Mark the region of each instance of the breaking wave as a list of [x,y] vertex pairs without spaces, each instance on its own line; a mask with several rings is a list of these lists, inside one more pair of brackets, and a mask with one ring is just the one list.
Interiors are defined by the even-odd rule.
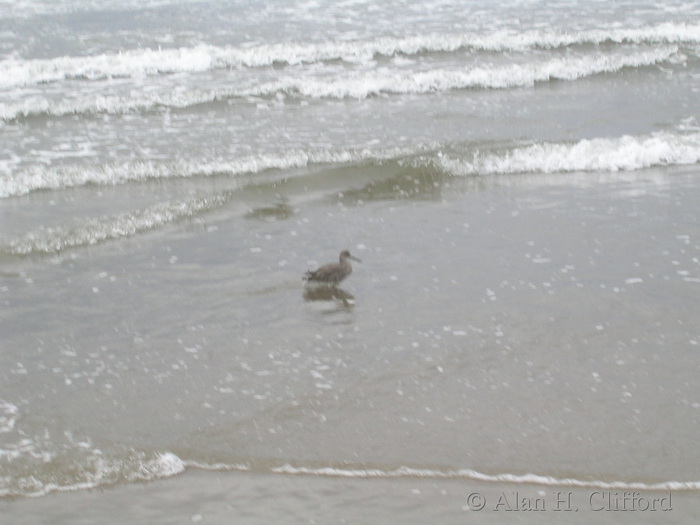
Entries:
[[91,489],[119,482],[147,481],[179,474],[186,469],[178,457],[170,453],[155,453],[149,454],[126,448],[116,454],[108,454],[99,449],[89,439],[78,438],[69,431],[53,435],[46,431],[35,435],[21,431],[15,425],[19,412],[18,406],[0,399],[0,453],[0,498],[21,496],[36,497],[50,493]]
[[326,467],[302,467],[286,464],[270,469],[275,473],[295,475],[301,475],[367,479],[382,478],[416,478],[439,479],[459,479],[500,483],[545,485],[553,486],[629,490],[700,490],[700,481],[666,481],[654,483],[590,480],[581,480],[573,478],[559,478],[529,473],[520,475],[507,473],[497,474],[487,474],[472,469],[442,470],[404,467],[399,467],[393,470],[375,469],[362,469]]
[[700,133],[657,132],[646,136],[625,136],[614,138],[598,138],[570,143],[539,143],[510,149],[503,151],[475,151],[466,155],[440,152],[426,161],[453,176],[465,176],[526,173],[603,172],[630,171],[644,169],[656,166],[688,165],[700,162]]
[[570,81],[605,73],[614,73],[625,69],[653,66],[679,58],[678,46],[671,45],[637,52],[558,57],[547,60],[499,65],[448,67],[419,71],[384,68],[372,68],[362,72],[343,71],[324,76],[315,76],[302,73],[284,74],[275,80],[247,86],[205,89],[186,88],[163,91],[133,90],[126,94],[104,94],[81,98],[70,98],[55,100],[39,95],[33,95],[20,101],[0,103],[0,119],[7,121],[39,115],[58,117],[75,114],[119,114],[163,108],[185,108],[197,105],[238,98],[286,96],[315,99],[364,99],[382,94],[423,94],[466,89],[505,89],[531,86],[537,83],[559,80]]
[[499,66],[486,66],[471,68],[442,68],[419,72],[385,71],[373,71],[362,74],[344,75],[328,79],[309,79],[287,78],[251,89],[242,94],[248,96],[272,96],[279,93],[310,98],[352,98],[361,99],[382,94],[421,94],[466,89],[503,89],[532,86],[537,83],[555,80],[574,80],[604,73],[613,73],[629,67],[645,67],[668,61],[677,54],[677,47],[672,46],[626,55],[606,55],[554,58],[541,62],[532,62]]
[[226,202],[226,195],[215,195],[215,196],[175,202],[161,203],[138,211],[83,220],[77,225],[71,228],[57,227],[47,227],[26,234],[20,238],[11,240],[1,247],[0,251],[13,255],[48,254],[55,254],[67,249],[95,245],[106,241],[129,237],[158,228],[184,218],[188,218],[220,206]]
[[456,147],[444,147],[435,153],[426,153],[437,147],[429,144],[422,147],[399,147],[383,149],[313,150],[295,149],[280,153],[252,155],[228,159],[195,159],[147,160],[98,165],[34,166],[22,169],[0,171],[0,198],[21,196],[35,191],[64,189],[92,184],[109,186],[155,179],[184,178],[223,175],[231,177],[256,174],[272,170],[289,170],[319,165],[348,164],[396,160],[419,167],[429,165],[454,176],[530,173],[587,172],[598,171],[607,172],[640,170],[656,166],[690,165],[700,162],[700,131],[659,131],[648,135],[585,139],[571,143],[542,142],[521,146],[496,149],[481,149],[468,144],[458,151]]
[[[0,434],[7,436],[0,450],[0,497],[39,497],[54,492],[67,492],[97,488],[115,484],[149,481],[180,475],[188,469],[225,472],[250,472],[267,474],[368,479],[416,478],[434,480],[451,479],[513,484],[524,484],[616,490],[651,490],[700,491],[700,481],[663,480],[652,482],[563,478],[533,473],[518,474],[510,473],[486,473],[467,468],[451,469],[428,468],[404,465],[392,467],[343,464],[343,466],[294,464],[263,460],[228,462],[209,462],[184,459],[167,450],[145,452],[131,448],[118,448],[110,452],[101,450],[89,438],[76,436],[68,431],[55,435],[45,432],[35,436],[21,432],[13,424],[18,415],[18,407],[0,399]],[[60,475],[56,469],[56,465],[63,465]]]
[[102,185],[116,185],[134,181],[143,181],[151,179],[185,178],[200,176],[211,176],[221,174],[232,176],[258,173],[270,170],[279,170],[301,168],[317,164],[336,164],[388,159],[407,154],[413,150],[396,148],[378,151],[369,149],[328,150],[290,150],[277,154],[266,154],[252,155],[229,159],[175,159],[171,161],[132,161],[111,164],[78,166],[70,165],[59,167],[36,166],[16,171],[0,171],[0,198],[4,198],[24,195],[36,190],[63,189],[91,184]]
[[[6,476],[0,475],[0,498],[7,497],[40,497],[55,492],[69,492],[93,489],[121,482],[127,482],[150,481],[180,474],[185,471],[185,465],[176,455],[168,452],[152,454],[147,454],[133,451],[124,457],[118,458],[108,458],[99,449],[92,449],[79,472],[65,479],[43,479],[39,476],[31,474],[15,476]],[[47,458],[49,462],[56,458]]]
[[0,476],[0,497],[39,497],[54,492],[67,492],[97,488],[122,482],[150,481],[180,475],[188,469],[227,472],[253,472],[267,474],[292,475],[362,479],[409,479],[414,478],[440,480],[451,479],[493,483],[521,484],[613,490],[631,490],[654,491],[662,490],[685,491],[700,491],[700,481],[677,481],[673,480],[648,483],[644,482],[591,480],[556,477],[531,473],[525,474],[489,474],[470,469],[443,470],[401,466],[393,469],[349,467],[309,467],[286,464],[275,466],[248,465],[244,463],[219,463],[211,464],[184,460],[169,451],[149,454],[132,451],[124,457],[110,459],[98,450],[92,450],[85,467],[78,476],[78,480],[59,480],[43,481],[35,476],[13,478]]
[[332,41],[316,43],[291,42],[251,46],[225,46],[201,45],[171,49],[135,49],[118,53],[79,57],[63,57],[29,60],[13,59],[0,62],[0,90],[67,80],[99,80],[121,77],[130,77],[235,68],[257,68],[280,64],[292,66],[340,60],[349,63],[366,62],[379,57],[410,56],[426,53],[449,53],[466,50],[499,52],[538,49],[553,49],[583,45],[624,44],[647,45],[700,44],[700,24],[665,23],[655,26],[630,29],[617,28],[569,32],[534,30],[522,32],[500,31],[485,35],[469,33],[459,34],[433,34],[402,37],[388,37],[355,41]]

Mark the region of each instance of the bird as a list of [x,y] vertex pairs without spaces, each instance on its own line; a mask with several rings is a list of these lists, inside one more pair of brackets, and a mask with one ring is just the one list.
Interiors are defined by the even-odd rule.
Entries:
[[335,286],[352,273],[352,267],[348,259],[358,262],[363,262],[356,257],[352,256],[348,250],[344,250],[340,252],[338,263],[329,263],[324,265],[313,271],[309,270],[302,278],[308,282],[314,282],[328,284]]

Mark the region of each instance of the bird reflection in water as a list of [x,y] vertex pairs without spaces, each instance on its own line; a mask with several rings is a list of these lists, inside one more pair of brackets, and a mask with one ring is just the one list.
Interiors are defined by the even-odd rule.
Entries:
[[310,270],[304,275],[303,279],[308,282],[304,292],[304,299],[307,301],[338,301],[347,309],[354,307],[354,296],[340,288],[336,286],[353,272],[349,260],[361,262],[358,258],[352,256],[348,250],[343,250],[339,256],[339,262],[326,264],[314,271]]
[[338,287],[326,285],[317,285],[315,286],[309,286],[305,287],[303,296],[305,301],[309,302],[318,301],[339,301],[345,308],[349,309],[353,307],[355,303],[355,299],[353,295]]

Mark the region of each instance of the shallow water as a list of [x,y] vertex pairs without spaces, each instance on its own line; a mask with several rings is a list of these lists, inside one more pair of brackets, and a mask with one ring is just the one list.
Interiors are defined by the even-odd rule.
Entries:
[[[120,16],[103,20],[112,7],[32,2],[13,8],[16,28],[2,32],[5,52],[0,131],[0,285],[2,345],[0,361],[0,497],[19,498],[4,509],[20,515],[27,496],[120,485],[103,493],[105,510],[134,484],[173,476],[247,479],[294,478],[311,491],[321,476],[352,477],[359,494],[370,494],[375,477],[388,487],[415,478],[425,483],[493,483],[602,490],[676,491],[688,505],[673,510],[679,523],[689,521],[697,502],[698,358],[699,256],[698,223],[700,132],[697,123],[698,27],[690,23],[693,7],[615,2],[600,13],[583,5],[575,23],[569,20],[572,7],[549,4],[444,4],[444,11],[415,9],[390,27],[391,9],[381,6],[369,25],[365,7],[334,4],[321,12],[272,7],[264,24],[255,26],[255,3],[112,5]],[[301,275],[347,248],[363,260],[339,289],[304,288]],[[220,26],[215,15],[245,7],[247,35]],[[60,30],[30,41],[30,20],[53,15]],[[178,483],[144,489],[143,498],[182,491]],[[390,519],[393,502],[377,503],[378,521]],[[536,23],[540,6],[553,26]],[[464,495],[449,507],[461,515]],[[509,15],[486,25],[493,11]],[[280,486],[284,500],[294,500],[294,492]],[[342,501],[341,492],[329,489],[332,502]],[[325,37],[327,16],[337,21]],[[202,15],[183,22],[193,8]]]

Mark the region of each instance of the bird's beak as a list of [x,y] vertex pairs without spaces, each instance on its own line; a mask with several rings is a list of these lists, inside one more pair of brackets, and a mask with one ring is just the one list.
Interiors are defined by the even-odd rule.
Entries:
[[350,255],[349,258],[357,262],[362,263],[362,260],[354,256]]

